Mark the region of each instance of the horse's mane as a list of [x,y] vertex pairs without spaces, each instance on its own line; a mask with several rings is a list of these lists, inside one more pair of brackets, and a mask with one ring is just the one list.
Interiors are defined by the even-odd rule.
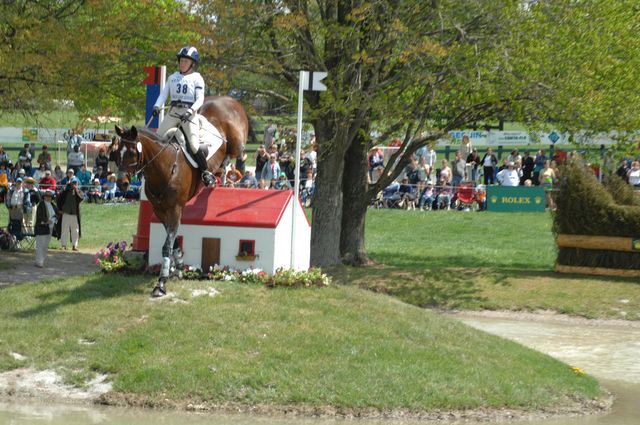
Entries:
[[150,139],[157,142],[166,142],[167,140],[161,137],[155,132],[143,127],[144,128],[137,129],[138,133],[141,134]]

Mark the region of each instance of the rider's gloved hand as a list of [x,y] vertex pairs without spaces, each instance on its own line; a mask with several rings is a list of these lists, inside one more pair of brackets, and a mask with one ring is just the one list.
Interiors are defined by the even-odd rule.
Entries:
[[160,108],[158,106],[154,106],[153,108],[152,115],[154,117],[158,116],[160,112]]
[[184,122],[185,122],[189,121],[192,115],[192,111],[191,110],[187,110],[181,117],[181,121]]

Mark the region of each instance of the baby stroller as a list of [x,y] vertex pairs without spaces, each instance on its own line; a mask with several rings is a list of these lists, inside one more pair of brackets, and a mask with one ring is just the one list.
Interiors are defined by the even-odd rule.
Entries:
[[468,182],[462,182],[458,185],[457,189],[455,205],[456,205],[456,209],[468,211],[477,209],[476,195],[475,190],[475,182],[470,181]]

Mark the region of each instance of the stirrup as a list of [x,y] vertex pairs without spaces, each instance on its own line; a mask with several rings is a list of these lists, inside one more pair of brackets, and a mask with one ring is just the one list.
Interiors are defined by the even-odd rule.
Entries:
[[215,187],[216,183],[216,180],[213,174],[209,171],[204,171],[202,174],[202,179],[206,187]]

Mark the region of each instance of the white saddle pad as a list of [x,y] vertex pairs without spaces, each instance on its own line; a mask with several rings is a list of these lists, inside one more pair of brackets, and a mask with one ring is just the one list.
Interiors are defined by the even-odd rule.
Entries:
[[[202,116],[198,115],[200,126],[199,134],[200,138],[200,146],[205,145],[208,149],[207,160],[213,156],[221,146],[224,139],[219,130],[212,124]],[[176,128],[175,128],[168,131],[166,135],[167,138],[175,137],[178,141],[188,161],[194,168],[198,168],[198,165],[187,148],[183,133]]]

